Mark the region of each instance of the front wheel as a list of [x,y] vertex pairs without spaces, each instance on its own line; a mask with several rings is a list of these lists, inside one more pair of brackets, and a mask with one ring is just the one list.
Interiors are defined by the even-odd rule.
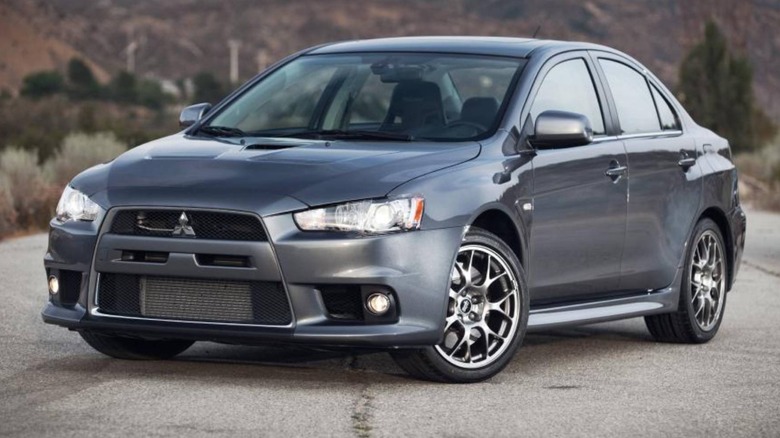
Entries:
[[683,280],[680,291],[680,301],[676,312],[644,317],[646,324],[653,337],[658,341],[682,343],[706,343],[715,336],[722,322],[726,300],[727,270],[727,260],[721,233],[717,225],[711,219],[702,219],[695,227],[691,246],[688,249]]
[[493,234],[481,229],[472,227],[467,233],[461,246],[451,273],[446,314],[442,341],[437,345],[422,349],[397,351],[392,354],[396,362],[411,375],[422,379],[442,382],[463,383],[476,382],[488,379],[502,370],[509,362],[522,342],[525,334],[528,318],[529,296],[524,272],[516,256],[506,244]]

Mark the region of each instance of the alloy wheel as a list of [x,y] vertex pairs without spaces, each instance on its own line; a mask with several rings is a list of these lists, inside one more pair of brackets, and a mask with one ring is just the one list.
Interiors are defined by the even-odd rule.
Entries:
[[488,366],[502,356],[511,343],[517,329],[520,316],[520,295],[516,276],[505,259],[491,248],[476,243],[461,247],[451,274],[448,306],[443,341],[434,348],[447,361],[457,367],[471,369]]
[[724,261],[720,241],[713,231],[707,229],[699,238],[692,255],[690,278],[691,296],[691,302],[695,320],[700,329],[704,331],[711,331],[717,323],[723,309],[725,288]]

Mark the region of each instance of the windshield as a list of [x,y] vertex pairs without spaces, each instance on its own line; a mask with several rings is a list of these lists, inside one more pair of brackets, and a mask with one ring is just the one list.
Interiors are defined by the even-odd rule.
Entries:
[[495,132],[511,88],[525,60],[512,58],[443,54],[376,54],[309,55],[299,58],[280,68],[245,92],[221,111],[201,130],[215,135],[294,136],[360,138],[412,141],[416,139],[449,141],[480,139]]

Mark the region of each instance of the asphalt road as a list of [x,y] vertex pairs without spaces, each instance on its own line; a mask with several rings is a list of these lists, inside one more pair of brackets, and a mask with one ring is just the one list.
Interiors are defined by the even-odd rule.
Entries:
[[780,215],[752,212],[749,216],[748,242],[744,262],[734,291],[729,295],[724,322],[715,341],[699,346],[659,344],[651,340],[640,318],[528,336],[518,355],[503,373],[486,383],[471,385],[439,385],[408,379],[386,354],[353,355],[288,349],[197,344],[175,361],[139,362],[112,360],[94,352],[74,333],[41,323],[39,312],[47,296],[41,258],[45,250],[45,235],[0,242],[0,436],[452,436],[780,436]]

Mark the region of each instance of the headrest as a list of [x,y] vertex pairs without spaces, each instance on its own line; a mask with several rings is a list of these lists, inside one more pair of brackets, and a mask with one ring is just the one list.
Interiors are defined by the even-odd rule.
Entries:
[[472,122],[482,126],[487,129],[494,123],[500,106],[498,100],[492,97],[473,97],[466,100],[463,104],[461,111],[460,120],[465,121]]

